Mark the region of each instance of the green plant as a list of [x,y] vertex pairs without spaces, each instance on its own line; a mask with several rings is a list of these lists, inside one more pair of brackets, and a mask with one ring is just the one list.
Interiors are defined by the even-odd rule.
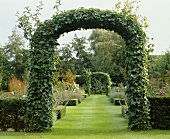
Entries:
[[[146,33],[142,30],[142,26],[131,16],[123,13],[119,13],[114,11],[94,9],[93,8],[89,9],[79,8],[80,9],[65,11],[55,15],[49,20],[43,21],[45,22],[39,25],[35,32],[31,37],[30,41],[31,49],[30,56],[31,60],[30,67],[31,68],[30,73],[29,90],[27,102],[27,131],[32,132],[40,132],[45,130],[51,128],[52,124],[53,93],[52,89],[54,77],[54,53],[55,47],[58,43],[56,41],[63,33],[68,32],[82,28],[84,29],[95,28],[101,28],[117,32],[120,35],[125,39],[127,47],[126,48],[126,59],[127,81],[127,87],[126,91],[128,100],[127,102],[129,107],[129,127],[133,130],[145,130],[150,128],[149,119],[149,105],[145,97],[146,91],[146,87],[148,82],[147,77],[147,50],[145,49],[146,37]],[[25,27],[20,24],[21,29]]]
[[2,93],[4,94],[0,94],[0,127],[1,131],[8,131],[6,130],[11,129],[15,131],[25,131],[25,127],[26,127],[24,120],[25,121],[26,103],[25,97],[15,94],[16,95],[9,93]]
[[[92,90],[94,93],[106,93],[106,95],[108,95],[111,89],[111,82],[110,75],[106,73],[100,72],[86,72],[86,86],[88,91],[88,95],[89,93],[90,95]],[[101,92],[104,91],[106,92]]]
[[9,86],[8,84],[9,88],[9,91],[12,92],[21,91],[26,92],[27,84],[24,82],[20,80],[15,77],[12,77],[9,82]]
[[113,92],[109,94],[110,99],[117,98],[123,99],[125,97],[125,93],[123,92]]
[[170,97],[162,96],[158,95],[160,96],[152,96],[148,97],[148,98],[150,102],[150,112],[151,120],[151,124],[154,129],[159,129],[164,130],[162,129],[169,130],[170,128],[170,117],[169,119],[170,111]]
[[169,96],[170,94],[170,89],[169,88],[168,83],[164,85],[166,86],[160,87],[159,84],[160,83],[158,83],[154,81],[155,82],[150,83],[148,86],[148,91],[147,96]]

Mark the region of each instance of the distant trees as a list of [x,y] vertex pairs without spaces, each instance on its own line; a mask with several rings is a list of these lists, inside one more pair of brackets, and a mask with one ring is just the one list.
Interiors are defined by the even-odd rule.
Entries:
[[124,82],[123,76],[123,72],[122,72],[125,67],[125,43],[123,39],[123,38],[116,33],[112,31],[108,31],[101,29],[94,29],[88,40],[90,41],[90,46],[94,54],[92,58],[92,64],[94,68],[94,71],[99,72],[104,72],[110,74],[112,81],[117,82]]
[[12,31],[12,35],[7,38],[9,39],[8,41],[5,45],[0,47],[0,71],[2,88],[3,89],[7,90],[8,88],[8,82],[11,77],[14,76],[19,79],[22,80],[26,80],[27,78],[28,69],[29,51],[30,50],[26,49],[22,35],[18,32],[16,28]]
[[150,66],[149,73],[151,81],[153,79],[157,79],[157,80],[159,83],[160,87],[166,86],[165,85],[165,83],[169,83],[170,85],[170,51],[166,51],[163,55],[155,56],[150,56]]
[[[59,71],[60,75],[65,75],[69,68],[74,74],[79,75],[83,75],[86,70],[94,72],[104,72],[110,74],[112,81],[116,83],[124,82],[126,77],[126,68],[125,63],[126,55],[125,57],[126,48],[124,40],[120,36],[114,32],[104,30],[100,29],[94,29],[88,39],[84,37],[79,38],[76,34],[72,41],[59,49],[60,51],[56,50],[56,54],[57,60],[57,64]],[[23,38],[19,31],[15,28],[12,32],[12,34],[9,38],[8,42],[4,45],[0,47],[0,89],[8,90],[8,82],[11,78],[13,76],[23,81],[24,80],[28,81],[29,67],[29,50],[26,46]],[[170,51],[166,51],[163,55],[159,56],[150,56],[149,75],[151,79],[159,79],[162,83],[166,81],[170,82]]]
[[89,70],[93,72],[102,72],[109,73],[111,76],[114,82],[123,82],[124,78],[123,78],[124,73],[123,73],[125,66],[125,43],[121,37],[117,34],[114,32],[104,30],[100,29],[94,29],[96,30],[92,30],[92,32],[89,38],[88,39],[83,37],[82,38],[78,38],[76,34],[71,43],[67,44],[59,50],[60,57],[62,62],[61,64],[62,68],[62,71],[67,71],[68,68],[71,69],[74,74],[83,74],[85,70]]

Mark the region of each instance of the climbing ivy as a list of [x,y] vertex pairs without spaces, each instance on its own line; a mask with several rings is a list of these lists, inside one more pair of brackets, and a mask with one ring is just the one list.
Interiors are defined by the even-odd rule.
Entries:
[[52,102],[53,98],[53,94],[52,90],[54,73],[54,49],[58,44],[56,40],[64,33],[76,30],[81,28],[86,29],[100,28],[117,32],[117,33],[123,37],[126,42],[127,47],[126,51],[127,79],[127,94],[129,110],[129,127],[133,130],[145,130],[150,128],[149,119],[149,105],[147,100],[145,96],[146,92],[147,81],[146,58],[146,51],[144,45],[146,42],[146,36],[140,25],[132,20],[132,18],[123,14],[108,10],[92,9],[88,9],[81,8],[74,10],[64,11],[58,14],[52,16],[52,18],[39,25],[35,32],[30,40],[31,50],[31,64],[30,62],[31,68],[27,102],[27,118],[26,122],[27,126],[27,131],[32,132],[39,132],[49,128],[52,126],[52,112],[53,106]]
[[91,87],[91,72],[89,71],[85,71],[86,83],[86,89],[85,89],[87,94],[90,96],[92,94],[90,93]]
[[86,80],[87,85],[86,83],[88,89],[87,89],[89,94],[91,94],[92,87],[91,89],[93,78],[96,79],[102,79],[101,83],[101,85],[102,83],[105,88],[105,92],[102,93],[106,93],[107,96],[111,90],[111,82],[110,75],[106,73],[100,72],[94,72],[90,73],[92,72],[87,72],[86,76],[87,78],[87,82]]

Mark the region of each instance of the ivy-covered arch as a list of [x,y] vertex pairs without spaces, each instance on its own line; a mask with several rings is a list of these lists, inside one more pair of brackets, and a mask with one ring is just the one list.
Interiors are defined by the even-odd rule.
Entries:
[[117,33],[123,37],[126,42],[127,47],[126,50],[126,58],[127,80],[127,89],[126,91],[128,100],[129,112],[129,121],[128,126],[133,130],[144,130],[150,128],[149,119],[149,109],[147,101],[145,97],[147,82],[146,58],[145,47],[144,48],[145,41],[145,34],[139,24],[135,22],[125,15],[108,10],[92,9],[88,9],[80,8],[80,9],[65,11],[55,15],[49,20],[47,20],[42,24],[38,27],[32,38],[30,43],[31,45],[31,63],[29,87],[28,91],[27,106],[27,129],[25,130],[32,132],[41,131],[52,126],[53,93],[52,88],[53,84],[54,58],[54,50],[57,44],[57,39],[64,33],[80,29],[87,29],[100,28],[117,32]]
[[109,74],[108,73],[100,72],[87,72],[86,75],[86,80],[87,92],[90,96],[91,92],[91,88],[92,84],[91,86],[92,81],[91,81],[93,77],[94,75],[94,77],[97,76],[98,78],[102,78],[104,81],[102,82],[105,82],[105,88],[106,92],[102,92],[107,94],[106,95],[107,97],[111,90],[111,79]]

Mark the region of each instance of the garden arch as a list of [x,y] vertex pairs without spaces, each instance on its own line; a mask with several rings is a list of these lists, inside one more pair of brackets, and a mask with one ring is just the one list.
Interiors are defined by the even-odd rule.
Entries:
[[98,78],[102,78],[104,80],[106,87],[106,92],[103,92],[107,94],[106,95],[107,97],[111,90],[111,82],[110,75],[106,73],[102,72],[91,72],[93,73],[89,72],[86,72],[86,80],[87,92],[90,96],[91,92],[91,88],[92,84],[91,86],[92,82],[93,81],[91,81],[93,76],[97,76]]
[[126,42],[127,47],[126,48],[127,89],[126,91],[128,100],[129,112],[128,110],[129,122],[128,124],[131,130],[144,130],[150,128],[149,119],[149,109],[146,97],[145,99],[147,81],[146,58],[145,46],[144,48],[145,40],[146,36],[141,27],[138,23],[134,22],[130,17],[124,15],[110,10],[90,9],[78,8],[80,9],[65,11],[60,13],[52,16],[51,20],[46,20],[43,24],[39,25],[30,42],[31,46],[31,63],[29,87],[28,91],[27,104],[26,117],[27,131],[31,132],[42,131],[51,127],[52,125],[53,94],[52,90],[53,82],[54,60],[54,50],[57,44],[57,39],[64,33],[80,29],[87,29],[100,28],[116,32],[123,37]]

